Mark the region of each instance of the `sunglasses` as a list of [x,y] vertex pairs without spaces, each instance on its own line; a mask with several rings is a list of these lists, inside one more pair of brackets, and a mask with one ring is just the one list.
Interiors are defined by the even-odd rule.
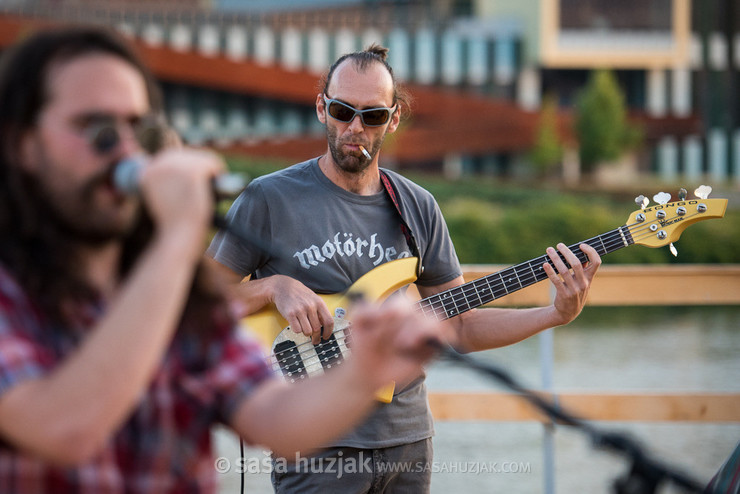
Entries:
[[325,93],[323,96],[328,114],[333,118],[341,122],[349,123],[359,114],[363,125],[370,127],[375,127],[385,125],[389,120],[395,109],[395,104],[393,108],[382,107],[359,110],[338,100],[328,98]]
[[128,130],[146,153],[154,154],[164,146],[167,129],[161,117],[154,115],[148,115],[127,121],[124,125],[117,117],[106,114],[93,114],[85,116],[80,125],[83,134],[94,151],[100,155],[105,155],[117,147],[122,140],[122,133],[127,132],[121,127],[128,125]]

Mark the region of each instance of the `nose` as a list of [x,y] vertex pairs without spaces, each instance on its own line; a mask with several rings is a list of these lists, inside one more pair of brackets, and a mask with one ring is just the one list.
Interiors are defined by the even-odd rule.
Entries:
[[117,128],[119,135],[119,142],[117,148],[118,152],[127,155],[129,155],[142,152],[142,147],[140,143],[135,130],[131,125],[125,124],[127,125],[119,125]]
[[362,122],[361,116],[358,114],[354,116],[348,127],[349,130],[353,133],[360,133],[364,131],[364,126]]

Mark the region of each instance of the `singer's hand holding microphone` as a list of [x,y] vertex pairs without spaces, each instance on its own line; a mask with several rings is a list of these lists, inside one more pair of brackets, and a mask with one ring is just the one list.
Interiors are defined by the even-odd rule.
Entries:
[[215,201],[217,177],[230,177],[225,172],[225,165],[221,157],[216,153],[206,150],[187,148],[170,148],[149,157],[129,157],[118,163],[113,174],[113,182],[116,189],[128,195],[140,195],[159,233],[163,235],[176,234],[178,239],[194,246],[194,255],[202,255],[202,243],[208,229],[212,223]]

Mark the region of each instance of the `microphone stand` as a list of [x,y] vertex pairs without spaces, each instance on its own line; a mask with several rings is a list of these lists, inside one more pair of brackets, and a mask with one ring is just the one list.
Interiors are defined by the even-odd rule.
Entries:
[[587,435],[594,447],[604,449],[621,455],[630,461],[631,467],[625,475],[615,480],[613,486],[615,494],[653,494],[664,480],[671,481],[688,492],[699,493],[704,492],[704,486],[694,479],[649,456],[637,442],[623,433],[599,430],[586,421],[566,411],[561,407],[545,399],[523,386],[508,372],[498,366],[478,360],[458,352],[450,346],[436,344],[442,357],[488,376],[515,392],[549,417],[553,422],[574,427]]

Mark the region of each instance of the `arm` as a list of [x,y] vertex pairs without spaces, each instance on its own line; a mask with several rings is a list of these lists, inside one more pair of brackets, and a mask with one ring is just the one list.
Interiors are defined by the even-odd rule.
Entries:
[[421,374],[422,366],[433,354],[433,346],[428,344],[430,340],[439,341],[439,324],[414,312],[410,305],[396,301],[380,307],[364,307],[353,312],[352,341],[352,357],[336,368],[320,376],[291,385],[273,380],[256,391],[241,404],[232,420],[232,426],[249,442],[266,446],[280,456],[289,458],[296,452],[303,455],[348,431],[370,412],[377,403],[375,396],[378,389],[390,381],[408,381]]
[[[509,309],[495,308],[479,310],[472,310],[447,321],[446,335],[451,344],[461,350],[468,351],[476,351],[504,346],[521,341],[545,329],[566,324],[576,318],[584,306],[592,280],[601,262],[600,258],[593,248],[585,244],[581,244],[580,249],[587,254],[589,261],[585,268],[573,253],[563,244],[558,244],[558,250],[566,259],[571,267],[571,273],[552,247],[547,249],[547,254],[556,266],[557,272],[548,262],[543,265],[545,272],[556,290],[556,298],[551,306],[522,309]],[[431,287],[418,286],[421,297],[427,297],[439,292],[463,284],[463,277],[445,284]]]
[[177,151],[160,155],[141,177],[142,193],[157,227],[154,238],[110,304],[107,313],[98,321],[82,344],[56,368],[43,377],[22,382],[12,387],[0,397],[0,434],[15,446],[47,461],[65,465],[83,462],[94,454],[127,417],[135,406],[165,352],[181,314],[210,219],[212,203],[209,177],[222,167],[220,160],[209,153]]

